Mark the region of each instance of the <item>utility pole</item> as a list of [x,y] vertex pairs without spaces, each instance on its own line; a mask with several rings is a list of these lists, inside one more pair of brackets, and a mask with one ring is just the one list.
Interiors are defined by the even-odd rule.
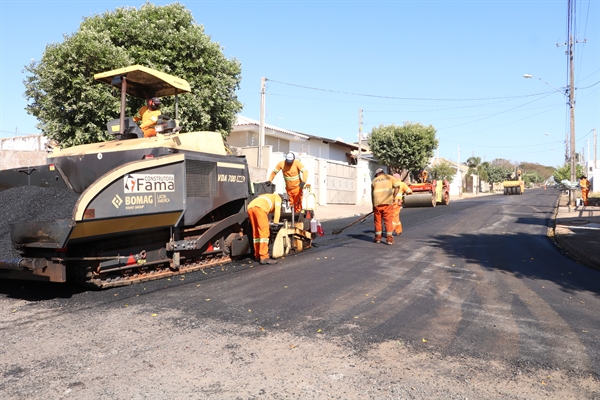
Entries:
[[[574,69],[573,42],[572,34],[569,35],[569,58],[570,72],[569,95],[570,117],[570,143],[571,157],[570,164],[571,168],[570,175],[571,175],[570,179],[572,183],[576,183],[576,167],[575,150],[576,146],[575,133],[575,106]],[[575,194],[573,190],[569,190],[569,204],[574,207],[575,204]]]
[[265,102],[266,78],[262,76],[261,81],[261,92],[260,111],[259,134],[258,154],[257,159],[257,167],[262,169],[262,152],[265,141]]
[[359,108],[359,121],[358,140],[358,160],[357,165],[360,164],[361,159],[362,147],[362,126],[363,112],[362,108]]
[[460,167],[460,145],[458,145],[457,164],[457,169],[459,180],[459,197],[462,196],[462,173]]
[[590,148],[589,137],[587,140],[587,153],[586,157],[587,155],[586,162],[589,163],[591,161],[590,156]]
[[593,134],[594,140],[593,138],[594,144],[594,168],[597,168],[596,161],[597,163],[597,141],[596,134],[596,130],[594,127],[593,132],[594,132]]
[[569,159],[569,132],[565,132],[565,165],[566,165]]

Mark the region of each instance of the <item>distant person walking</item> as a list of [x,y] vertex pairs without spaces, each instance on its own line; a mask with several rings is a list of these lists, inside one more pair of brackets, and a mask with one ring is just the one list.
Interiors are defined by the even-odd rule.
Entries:
[[300,161],[295,159],[295,155],[290,151],[286,156],[285,160],[278,163],[273,171],[272,171],[267,184],[271,184],[273,180],[279,171],[282,171],[286,186],[286,191],[289,197],[289,201],[293,205],[295,214],[301,212],[302,208],[303,189],[306,183],[308,176],[308,171]]
[[[375,233],[374,240],[375,243],[380,243],[384,232],[386,236],[386,242],[389,246],[394,244],[393,234],[394,230],[393,221],[394,218],[393,205],[400,187],[400,180],[390,175],[385,174],[383,169],[380,168],[375,171],[375,176],[372,182],[372,198],[374,222]],[[382,222],[385,227],[385,233],[383,230]]]
[[588,196],[590,188],[590,183],[586,176],[582,175],[579,184],[581,189],[583,202],[585,206],[588,206]]
[[400,180],[400,174],[394,174],[393,177],[397,179],[400,183],[399,189],[395,198],[393,205],[393,219],[392,224],[394,228],[394,233],[399,236],[402,232],[402,224],[400,218],[400,213],[402,208],[403,198],[404,195],[409,195],[413,193],[409,186],[405,183]]

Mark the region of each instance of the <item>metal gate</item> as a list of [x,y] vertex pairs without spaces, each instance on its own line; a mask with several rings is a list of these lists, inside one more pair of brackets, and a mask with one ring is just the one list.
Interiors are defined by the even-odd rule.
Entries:
[[356,175],[357,177],[356,167],[345,164],[339,164],[332,162],[327,162],[327,204],[356,204]]

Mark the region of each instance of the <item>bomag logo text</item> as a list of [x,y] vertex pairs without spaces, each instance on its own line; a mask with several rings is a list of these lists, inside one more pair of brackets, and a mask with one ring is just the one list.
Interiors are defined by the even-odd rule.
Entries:
[[124,177],[124,189],[125,193],[144,193],[167,192],[175,192],[175,179],[173,174],[129,174]]
[[125,204],[126,206],[135,205],[140,205],[153,204],[154,202],[154,196],[152,195],[140,195],[138,196],[126,196],[125,199]]

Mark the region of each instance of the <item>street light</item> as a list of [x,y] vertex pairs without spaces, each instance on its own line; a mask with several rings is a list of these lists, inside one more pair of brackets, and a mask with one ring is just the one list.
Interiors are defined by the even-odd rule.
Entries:
[[[570,73],[570,84],[568,89],[564,90],[559,89],[538,77],[530,74],[523,74],[524,78],[536,78],[561,93],[568,98],[568,103],[570,110],[570,179],[572,183],[576,183],[576,170],[575,147],[575,120],[574,81],[574,75],[572,66],[571,64]],[[573,190],[569,190],[569,204],[574,205],[575,203]]]

